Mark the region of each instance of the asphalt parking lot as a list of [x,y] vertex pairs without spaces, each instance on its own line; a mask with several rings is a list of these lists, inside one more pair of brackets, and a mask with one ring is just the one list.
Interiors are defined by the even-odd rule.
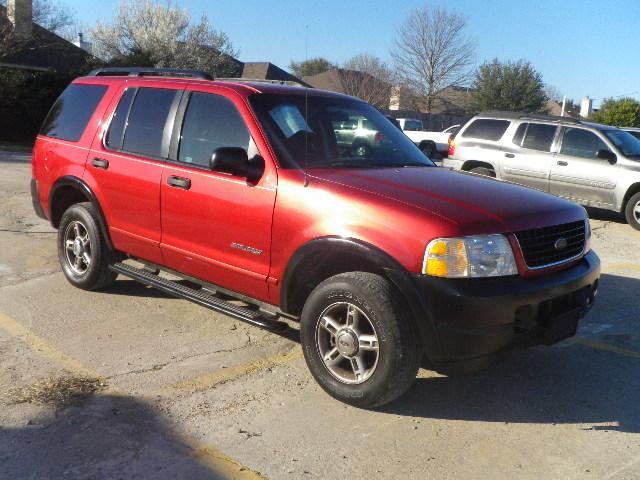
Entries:
[[[592,214],[593,246],[604,263],[597,303],[582,324],[577,337],[557,345],[515,352],[502,362],[475,374],[450,378],[423,370],[407,396],[377,411],[358,410],[331,399],[313,381],[304,364],[295,326],[283,335],[268,333],[122,278],[107,291],[93,293],[71,288],[58,269],[54,229],[33,214],[28,188],[30,161],[28,154],[12,154],[0,153],[0,432],[0,478],[155,478],[272,478],[524,478],[640,479],[640,235],[615,215],[598,212]],[[88,382],[94,392],[69,404],[42,391],[63,382]]]

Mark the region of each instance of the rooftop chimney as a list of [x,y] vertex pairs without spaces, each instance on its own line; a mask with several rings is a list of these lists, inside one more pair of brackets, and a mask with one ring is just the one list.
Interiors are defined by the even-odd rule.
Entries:
[[13,25],[15,35],[24,39],[30,38],[32,34],[32,0],[7,0],[7,16],[9,20]]
[[581,100],[580,115],[585,118],[587,118],[591,115],[592,111],[592,100],[587,96]]

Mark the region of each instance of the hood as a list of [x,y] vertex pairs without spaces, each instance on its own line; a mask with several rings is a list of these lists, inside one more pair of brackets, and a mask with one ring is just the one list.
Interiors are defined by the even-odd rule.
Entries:
[[587,218],[584,209],[573,203],[540,191],[474,174],[435,167],[405,167],[401,168],[367,169],[326,169],[309,171],[310,175],[320,179],[388,198],[420,211],[445,218],[456,225],[461,234],[505,233],[571,222]]

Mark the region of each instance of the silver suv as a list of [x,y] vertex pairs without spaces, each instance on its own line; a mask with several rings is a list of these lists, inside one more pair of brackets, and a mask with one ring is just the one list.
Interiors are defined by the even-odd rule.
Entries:
[[640,141],[629,133],[618,128],[561,117],[503,112],[491,112],[474,116],[460,131],[450,145],[449,158],[444,160],[443,166],[485,175],[539,189],[574,201],[583,205],[611,210],[624,213],[629,224],[640,231]]

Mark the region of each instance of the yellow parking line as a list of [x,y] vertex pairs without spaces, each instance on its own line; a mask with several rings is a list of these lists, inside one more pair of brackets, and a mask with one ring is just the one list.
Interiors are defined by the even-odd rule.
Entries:
[[302,350],[297,350],[284,354],[279,354],[252,362],[238,365],[223,369],[192,379],[179,382],[172,385],[166,386],[155,392],[151,395],[158,395],[175,393],[177,391],[182,391],[190,393],[196,393],[252,374],[257,372],[303,358]]
[[576,337],[572,339],[572,342],[587,347],[614,353],[627,357],[632,358],[640,358],[640,351],[636,351],[627,349],[613,345],[596,341],[582,337]]
[[28,329],[6,315],[0,312],[0,327],[8,333],[23,340],[41,355],[63,369],[72,372],[81,373],[85,375],[99,378],[103,377],[100,373],[84,364],[75,358],[59,350],[40,337],[36,335]]
[[[57,349],[22,325],[0,311],[0,328],[10,334],[23,340],[42,356],[49,360],[70,373],[80,373],[98,378],[103,377],[100,373],[92,369],[73,357]],[[193,458],[205,467],[221,478],[232,480],[261,480],[265,479],[259,473],[245,467],[235,460],[210,446],[195,442],[185,437],[181,443],[186,454]],[[111,394],[121,394],[126,395],[126,393],[110,387]],[[267,365],[262,368],[267,368],[270,362],[274,361],[273,357],[264,361]],[[246,374],[252,372],[248,369]]]

